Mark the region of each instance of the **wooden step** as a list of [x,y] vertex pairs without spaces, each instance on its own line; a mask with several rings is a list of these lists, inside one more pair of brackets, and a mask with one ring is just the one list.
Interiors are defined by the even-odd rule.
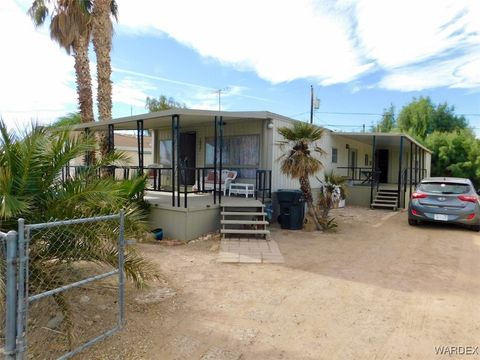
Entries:
[[376,197],[380,197],[395,198],[395,199],[398,198],[398,195],[390,194],[377,194]]
[[221,220],[221,224],[224,225],[237,225],[235,224],[242,225],[268,225],[269,223],[268,221],[260,220]]
[[222,229],[219,231],[223,234],[259,234],[266,235],[270,234],[270,231],[268,230],[257,230],[251,229],[253,230],[239,229]]
[[382,189],[380,189],[376,192],[379,193],[398,194],[398,190]]
[[383,197],[375,197],[374,201],[375,200],[382,201],[395,201],[396,203],[397,199],[396,197],[389,197],[391,198]]
[[222,211],[221,214],[223,216],[237,215],[244,216],[266,216],[267,214],[268,213],[262,212],[248,212],[250,211],[240,212]]
[[221,207],[224,208],[264,208],[265,206],[265,204],[244,204],[238,203],[240,204],[221,204]]
[[372,207],[389,208],[395,210],[397,209],[397,205],[395,203],[394,205],[390,204],[383,204],[375,203],[375,202],[371,204],[371,208]]
[[394,200],[383,200],[375,199],[374,198],[373,203],[380,203],[385,204],[383,203],[392,204],[397,204],[397,200],[396,199]]

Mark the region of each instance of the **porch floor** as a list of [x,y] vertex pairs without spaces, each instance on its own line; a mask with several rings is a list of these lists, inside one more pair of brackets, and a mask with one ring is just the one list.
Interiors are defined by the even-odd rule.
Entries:
[[[384,189],[390,190],[394,190],[398,189],[398,184],[396,183],[379,183],[378,187]],[[355,187],[366,187],[370,188],[370,183],[367,183],[363,184],[360,182],[354,182],[352,185]]]
[[[184,209],[184,194],[180,193],[180,207],[172,207],[172,194],[169,192],[164,192],[146,191],[144,195],[145,202],[146,201],[155,207],[166,208]],[[187,209],[202,209],[216,207],[220,207],[217,196],[217,204],[214,204],[213,194],[210,193],[206,194],[196,194],[192,193],[187,195]],[[262,205],[262,202],[251,197],[247,198],[239,196],[223,196],[222,194],[221,204],[225,206],[242,206],[240,205],[251,206]],[[177,193],[175,193],[175,204],[177,204]]]

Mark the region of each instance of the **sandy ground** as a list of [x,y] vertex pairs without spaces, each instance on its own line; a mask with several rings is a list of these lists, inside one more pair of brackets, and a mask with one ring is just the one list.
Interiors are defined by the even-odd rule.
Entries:
[[162,282],[145,291],[128,290],[127,325],[122,332],[82,354],[81,359],[300,359],[450,359],[455,357],[435,355],[435,346],[480,346],[480,260],[480,235],[462,228],[446,226],[408,227],[405,212],[396,213],[350,207],[334,211],[339,223],[339,232],[326,234],[272,229],[272,237],[277,241],[285,259],[285,264],[225,264],[216,262],[217,242],[213,240],[195,242],[185,246],[163,246],[156,244],[141,244],[141,249],[158,267],[167,283]]

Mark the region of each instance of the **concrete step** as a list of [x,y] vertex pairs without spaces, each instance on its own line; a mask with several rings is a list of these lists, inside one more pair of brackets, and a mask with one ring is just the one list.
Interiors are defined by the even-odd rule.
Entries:
[[268,214],[264,212],[259,212],[241,211],[237,212],[233,211],[222,211],[221,214],[223,216],[228,216],[232,215],[238,216],[236,215],[247,216],[265,216]]
[[260,220],[221,220],[221,224],[224,225],[268,225],[269,223],[268,221]]
[[240,229],[222,229],[219,231],[223,234],[253,234],[266,235],[270,234],[270,231],[268,230],[258,230],[254,229],[250,230]]

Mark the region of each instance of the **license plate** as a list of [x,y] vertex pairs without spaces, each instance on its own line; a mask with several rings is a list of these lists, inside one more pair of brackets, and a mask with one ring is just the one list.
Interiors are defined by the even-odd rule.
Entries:
[[444,221],[448,221],[448,215],[440,214],[434,214],[434,220]]

